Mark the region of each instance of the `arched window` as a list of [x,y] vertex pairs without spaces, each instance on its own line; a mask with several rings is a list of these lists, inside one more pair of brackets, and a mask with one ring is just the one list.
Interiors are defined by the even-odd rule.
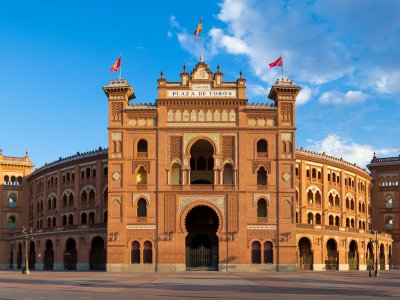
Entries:
[[17,183],[18,185],[22,185],[22,178],[20,175],[17,179]]
[[317,177],[318,179],[322,179],[322,176],[321,171],[318,171],[318,176]]
[[350,202],[349,198],[346,197],[346,209],[349,209],[350,207]]
[[272,264],[273,262],[273,244],[270,242],[268,241],[264,243],[264,263],[267,264]]
[[307,197],[308,203],[312,204],[313,202],[313,198],[314,196],[311,190],[309,190],[307,194]]
[[138,156],[140,156],[140,155],[148,152],[148,144],[146,140],[142,139],[138,141],[137,148]]
[[350,222],[349,218],[346,218],[346,227],[350,227]]
[[392,195],[387,195],[386,198],[386,208],[392,208],[393,206],[393,199]]
[[136,181],[137,185],[146,185],[147,183],[147,172],[143,166],[141,166],[137,172]]
[[16,185],[17,181],[16,182],[16,177],[15,176],[11,176],[11,183],[12,185]]
[[84,189],[81,195],[81,205],[83,206],[87,204],[88,196],[86,191]]
[[96,169],[93,169],[92,172],[92,177],[95,178],[96,176]]
[[266,218],[267,216],[267,201],[263,198],[262,198],[258,200],[257,205],[257,217],[262,218]]
[[321,223],[321,216],[318,212],[316,215],[316,222],[315,223],[320,225]]
[[226,185],[230,185],[234,184],[233,172],[233,168],[231,164],[230,163],[226,163],[224,166],[223,175],[223,184]]
[[87,224],[87,214],[86,213],[82,213],[81,216],[81,224]]
[[63,226],[67,225],[67,217],[68,216],[64,215],[62,217],[62,224]]
[[334,225],[334,217],[331,215],[329,215],[329,225]]
[[8,174],[7,176],[6,174],[4,177],[4,185],[9,185],[9,180],[10,182],[9,178]]
[[310,177],[310,171],[308,168],[306,171],[306,177]]
[[103,201],[106,205],[108,202],[108,187],[106,188],[105,189],[103,193]]
[[90,190],[89,195],[89,204],[94,204],[95,202],[95,192],[92,188],[92,190]]
[[315,201],[317,205],[320,205],[322,200],[321,199],[321,194],[318,190],[315,195]]
[[252,254],[251,258],[252,264],[261,264],[261,246],[260,242],[256,241],[252,243]]
[[86,168],[86,178],[90,178],[90,168]]
[[144,244],[143,257],[143,262],[146,263],[152,263],[152,243],[150,241],[146,241]]
[[335,218],[335,226],[340,226],[340,218],[341,217],[337,216]]
[[139,264],[140,262],[140,246],[139,242],[135,241],[133,242],[132,242],[131,259],[131,263],[134,264],[134,263]]
[[14,208],[16,207],[17,195],[14,193],[10,193],[9,196],[9,206],[10,208]]
[[52,220],[52,224],[55,228],[57,225],[56,217],[53,217]]
[[264,167],[262,166],[257,172],[257,185],[267,185],[267,173]]
[[394,221],[393,216],[389,216],[387,217],[386,218],[386,228],[387,230],[391,230],[393,229],[393,225]]
[[68,198],[68,206],[71,207],[73,206],[74,197],[72,193],[71,193]]
[[144,198],[140,198],[137,203],[137,217],[147,217],[147,203],[145,199]]
[[354,219],[351,219],[351,228],[354,228],[355,227],[355,223]]
[[314,167],[312,170],[312,178],[316,178],[316,170]]
[[336,173],[332,173],[332,181],[335,182],[336,182]]
[[69,215],[68,220],[68,225],[73,225],[73,215],[71,215],[73,214]]
[[355,203],[353,199],[351,199],[350,204],[350,209],[353,210],[355,209]]
[[95,216],[94,212],[90,212],[89,215],[89,224],[94,224],[95,222]]
[[16,227],[16,217],[12,215],[10,217],[9,215],[8,222],[8,228],[11,229],[15,229]]
[[62,207],[64,207],[62,208],[67,207],[68,201],[67,196],[65,193],[62,198]]
[[337,194],[335,197],[335,207],[339,207],[340,206],[340,202],[339,197]]
[[179,164],[178,163],[174,163],[172,166],[171,171],[171,184],[173,185],[177,185],[181,184],[181,168]]
[[331,176],[329,172],[327,176],[328,177],[328,181],[331,181]]
[[313,214],[312,213],[308,213],[308,224],[313,224],[314,222]]
[[257,154],[265,155],[268,151],[268,148],[267,141],[263,139],[262,139],[257,142]]
[[331,194],[330,193],[328,198],[329,200],[329,206],[333,206],[334,204],[333,195]]

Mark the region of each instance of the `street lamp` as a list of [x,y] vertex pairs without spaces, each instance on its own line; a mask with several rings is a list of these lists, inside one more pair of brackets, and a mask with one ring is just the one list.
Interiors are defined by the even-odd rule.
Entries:
[[29,268],[28,251],[28,235],[33,233],[33,228],[31,227],[27,227],[23,226],[22,232],[25,236],[25,274],[29,274]]
[[379,276],[378,271],[378,239],[378,234],[382,233],[380,232],[382,231],[372,230],[371,229],[371,234],[372,236],[375,235],[375,239],[371,241],[376,243],[375,252],[375,268],[374,277],[378,277]]

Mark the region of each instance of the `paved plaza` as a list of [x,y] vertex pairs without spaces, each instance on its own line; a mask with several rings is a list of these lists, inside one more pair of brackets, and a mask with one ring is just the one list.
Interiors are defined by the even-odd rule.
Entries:
[[400,271],[389,271],[381,272],[379,277],[368,277],[368,272],[308,272],[286,273],[237,273],[203,272],[161,273],[117,273],[95,272],[51,272],[35,271],[28,275],[12,271],[0,272],[0,300],[9,299],[94,299],[98,300],[105,299],[295,299],[319,299],[323,298],[340,299],[354,298],[361,299],[391,297],[400,299]]

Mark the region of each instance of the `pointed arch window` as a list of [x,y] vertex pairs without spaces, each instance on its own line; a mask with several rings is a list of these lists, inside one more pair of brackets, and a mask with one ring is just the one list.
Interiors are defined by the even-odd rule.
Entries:
[[264,167],[262,166],[257,172],[257,185],[267,185],[267,173]]
[[257,205],[257,217],[260,218],[266,218],[267,216],[267,201],[263,198],[262,198],[258,200]]
[[147,183],[147,172],[146,170],[142,165],[137,172],[136,181],[137,185],[146,185]]

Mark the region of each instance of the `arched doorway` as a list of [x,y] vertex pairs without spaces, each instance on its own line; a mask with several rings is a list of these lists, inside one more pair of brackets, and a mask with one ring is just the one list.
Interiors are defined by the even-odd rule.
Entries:
[[190,163],[191,168],[190,173],[190,184],[214,184],[214,147],[208,140],[200,139],[193,144],[190,149],[190,156],[191,154]]
[[374,254],[373,247],[371,242],[369,242],[367,246],[366,257],[366,262],[368,271],[369,270],[374,270]]
[[17,269],[21,269],[22,263],[22,247],[21,243],[18,243],[18,247],[17,260]]
[[381,244],[380,247],[379,258],[380,270],[385,270],[385,248],[383,244]]
[[29,257],[28,261],[29,263],[29,268],[30,270],[34,270],[35,269],[36,259],[35,243],[32,240],[30,243],[29,253]]
[[89,255],[89,264],[90,270],[105,270],[106,264],[106,256],[105,245],[104,240],[100,237],[95,237],[92,241],[91,245],[91,249]]
[[44,258],[44,270],[53,270],[54,258],[53,244],[51,240],[47,240],[46,242],[46,246]]
[[335,240],[333,239],[329,239],[326,244],[327,256],[325,261],[326,269],[329,270],[337,270],[338,268],[338,257],[337,244]]
[[185,224],[188,234],[186,238],[186,270],[218,270],[218,245],[219,241],[216,233],[219,226],[219,220],[215,211],[209,207],[205,206],[197,206],[190,211],[186,217]]
[[309,239],[305,237],[304,237],[299,240],[298,247],[298,269],[301,270],[312,270],[313,262],[313,256],[311,247],[311,243]]
[[69,238],[66,243],[66,245],[64,255],[64,269],[67,270],[76,270],[77,268],[77,256],[76,243],[74,239],[70,238]]
[[357,270],[358,268],[359,259],[358,254],[358,246],[356,242],[357,241],[351,241],[350,246],[349,244],[348,259],[349,269],[352,270]]

